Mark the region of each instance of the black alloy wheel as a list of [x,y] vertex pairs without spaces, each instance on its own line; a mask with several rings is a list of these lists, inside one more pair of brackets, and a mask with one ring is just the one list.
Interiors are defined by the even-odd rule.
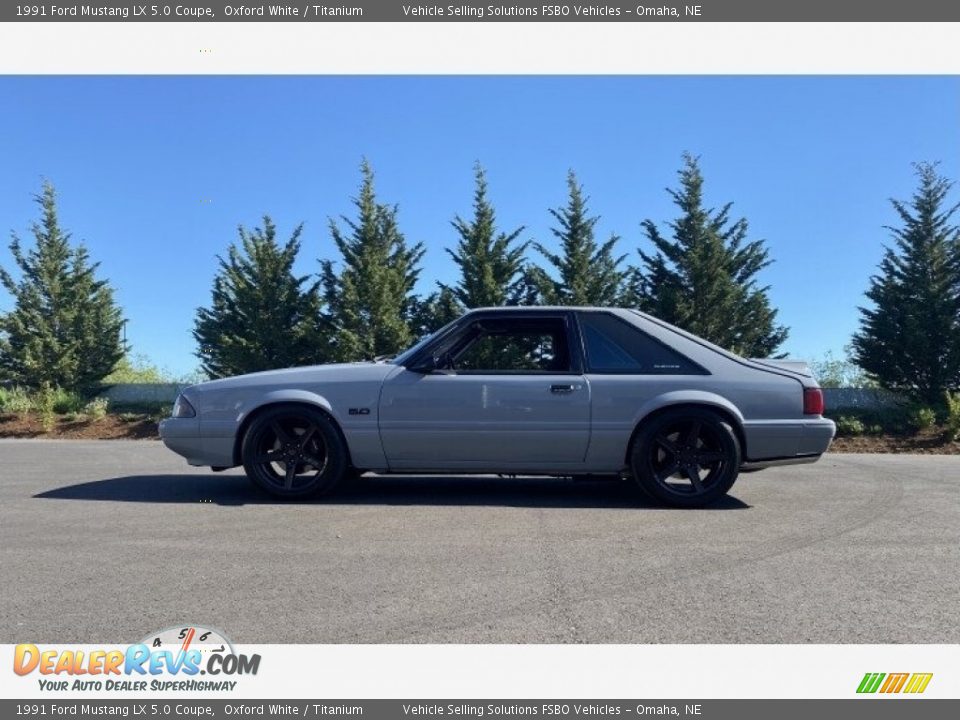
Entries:
[[727,493],[737,478],[741,461],[740,443],[732,427],[718,414],[706,408],[681,408],[665,412],[643,426],[634,441],[631,453],[631,463],[634,479],[644,491],[662,503],[678,507],[700,507],[711,504]]
[[320,410],[301,405],[282,405],[266,410],[255,418],[244,437],[242,448],[242,460],[247,475],[257,486],[279,498],[298,498],[329,493],[344,476],[348,465],[346,448],[340,433],[328,416]]

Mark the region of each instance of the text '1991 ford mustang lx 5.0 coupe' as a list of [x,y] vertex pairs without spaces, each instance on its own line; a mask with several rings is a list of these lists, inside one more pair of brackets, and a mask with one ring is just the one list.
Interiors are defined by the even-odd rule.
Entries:
[[776,464],[813,462],[827,450],[836,430],[833,422],[823,417],[823,395],[803,362],[744,359],[648,315],[625,309],[532,307],[481,309],[470,312],[392,360],[283,369],[206,382],[184,390],[159,430],[165,444],[193,465],[211,466],[216,470],[242,465],[255,484],[278,497],[297,498],[327,493],[343,478],[366,470],[382,473],[488,473],[569,476],[628,476],[659,502],[682,507],[706,506],[728,492],[740,471]]

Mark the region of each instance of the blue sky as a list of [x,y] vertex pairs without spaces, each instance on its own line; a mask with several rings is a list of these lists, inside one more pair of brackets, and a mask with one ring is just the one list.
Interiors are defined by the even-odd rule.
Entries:
[[[857,326],[857,307],[889,235],[882,226],[897,222],[887,199],[908,197],[913,189],[912,161],[940,161],[943,173],[960,180],[960,78],[924,77],[4,77],[0,79],[0,136],[5,139],[0,167],[0,229],[27,237],[38,211],[30,199],[46,177],[59,189],[62,224],[87,244],[125,309],[132,348],[178,374],[197,367],[190,331],[196,307],[208,303],[217,257],[236,237],[237,224],[254,225],[268,212],[284,237],[299,221],[305,224],[301,272],[316,272],[317,258],[335,257],[327,219],[351,212],[362,156],[374,165],[380,199],[399,204],[401,226],[410,241],[423,241],[428,249],[421,285],[428,292],[436,280],[453,280],[456,271],[443,249],[456,241],[448,220],[470,211],[473,161],[484,164],[502,226],[526,225],[525,237],[551,244],[549,208],[564,203],[567,168],[576,170],[600,220],[599,236],[621,235],[620,251],[633,257],[644,242],[640,220],[666,221],[676,215],[664,188],[674,185],[684,150],[701,156],[709,203],[735,202],[734,213],[749,218],[753,238],[766,238],[775,263],[762,277],[792,334],[784,349],[807,359],[842,349]],[[4,242],[0,255],[4,268],[13,264]],[[11,299],[0,291],[0,310],[10,309]]]

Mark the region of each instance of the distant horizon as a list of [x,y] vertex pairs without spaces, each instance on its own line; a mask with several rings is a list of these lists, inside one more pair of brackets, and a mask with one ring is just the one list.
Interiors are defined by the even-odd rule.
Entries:
[[[807,360],[842,352],[856,326],[865,291],[890,236],[883,226],[900,222],[888,199],[909,199],[917,185],[912,162],[939,162],[942,174],[960,182],[960,79],[953,77],[525,77],[3,77],[0,85],[8,111],[0,114],[0,130],[12,141],[0,173],[0,229],[33,244],[29,226],[40,217],[32,198],[46,178],[57,188],[61,226],[86,245],[124,310],[131,351],[180,376],[199,366],[191,333],[195,309],[208,303],[217,260],[237,238],[236,228],[261,226],[264,213],[273,219],[282,242],[301,221],[305,226],[297,272],[316,274],[320,258],[337,258],[327,221],[352,216],[364,156],[376,172],[378,200],[399,206],[399,227],[410,243],[424,242],[427,251],[417,292],[429,295],[439,282],[456,282],[456,269],[444,250],[457,242],[450,220],[471,215],[474,161],[485,167],[500,230],[527,226],[520,238],[555,247],[548,210],[566,203],[566,170],[574,169],[589,198],[599,241],[619,234],[617,253],[638,264],[637,247],[649,248],[639,224],[648,217],[662,228],[679,213],[664,188],[676,188],[683,151],[701,157],[707,206],[733,203],[732,218],[747,217],[751,239],[765,239],[774,264],[759,275],[791,336],[780,351]],[[6,242],[0,250],[0,266],[13,267]],[[0,312],[10,310],[11,298],[0,289]]]

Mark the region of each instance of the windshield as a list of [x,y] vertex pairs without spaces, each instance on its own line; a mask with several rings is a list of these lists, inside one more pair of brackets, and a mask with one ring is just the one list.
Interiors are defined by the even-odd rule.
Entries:
[[403,365],[412,357],[431,342],[449,330],[457,321],[454,320],[433,333],[425,337],[411,347],[387,362],[398,365]]

